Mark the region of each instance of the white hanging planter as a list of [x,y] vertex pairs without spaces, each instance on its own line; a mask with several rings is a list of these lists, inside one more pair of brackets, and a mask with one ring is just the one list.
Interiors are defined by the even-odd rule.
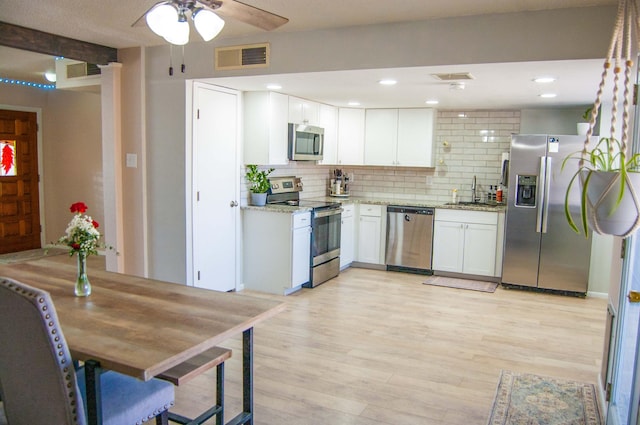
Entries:
[[600,234],[604,234],[625,237],[634,232],[640,225],[640,173],[627,173],[624,186],[624,193],[620,202],[618,200],[622,178],[622,174],[618,172],[611,172],[582,170],[580,179],[582,187],[588,177],[586,194],[587,200],[587,219],[592,230]]
[[[631,152],[628,146],[633,88],[632,76],[635,72],[633,65],[638,47],[638,34],[640,34],[640,21],[638,0],[618,0],[618,9],[611,42],[605,60],[601,80],[593,106],[585,112],[585,116],[589,116],[589,122],[582,151],[567,156],[563,162],[563,169],[569,159],[578,159],[579,170],[572,176],[565,197],[565,215],[571,228],[578,233],[583,232],[588,236],[588,227],[598,233],[626,237],[635,232],[640,226],[640,152]],[[611,120],[610,133],[603,137],[593,146],[591,138],[602,101],[603,92],[609,72],[613,72],[613,95],[611,105]],[[569,194],[576,179],[581,183],[580,227],[575,223],[569,202]],[[620,136],[618,139],[618,118],[621,118]]]

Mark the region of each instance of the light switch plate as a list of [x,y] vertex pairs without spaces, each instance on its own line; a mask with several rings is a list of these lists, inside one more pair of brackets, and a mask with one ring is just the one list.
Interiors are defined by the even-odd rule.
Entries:
[[133,168],[137,168],[137,154],[129,153],[127,153],[126,156],[126,167]]

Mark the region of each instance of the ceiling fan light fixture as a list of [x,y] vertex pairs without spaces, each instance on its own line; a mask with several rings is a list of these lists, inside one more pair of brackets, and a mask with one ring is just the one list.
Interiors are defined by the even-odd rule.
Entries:
[[188,43],[189,39],[189,34],[190,30],[189,25],[187,21],[180,21],[176,20],[165,28],[165,33],[163,36],[165,40],[172,44],[177,45],[184,45]]
[[196,30],[205,41],[210,41],[218,35],[225,25],[225,21],[212,11],[205,9],[197,9],[192,12],[192,17]]
[[47,81],[54,83],[57,81],[57,77],[55,72],[51,71],[48,71],[44,73],[44,76]]
[[147,13],[145,18],[148,26],[155,34],[166,38],[165,35],[173,24],[178,21],[178,11],[171,3],[160,3],[154,7]]

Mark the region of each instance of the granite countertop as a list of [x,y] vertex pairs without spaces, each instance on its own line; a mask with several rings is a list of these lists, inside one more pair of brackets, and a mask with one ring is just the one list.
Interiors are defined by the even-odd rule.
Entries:
[[279,205],[267,204],[269,205],[261,206],[248,205],[240,207],[243,210],[252,210],[269,212],[286,213],[293,213],[308,212],[313,209],[309,207],[304,207],[285,205]]
[[504,204],[496,205],[491,205],[482,203],[472,204],[464,203],[452,204],[430,201],[408,200],[404,200],[385,198],[377,198],[350,196],[351,197],[337,197],[328,196],[324,197],[314,198],[310,200],[318,200],[336,202],[344,204],[358,204],[362,203],[378,205],[384,205],[425,207],[449,209],[498,212],[505,211],[506,207]]
[[[462,203],[456,204],[450,204],[426,201],[408,200],[404,200],[381,198],[359,197],[355,196],[345,197],[335,197],[328,196],[324,197],[310,198],[307,200],[320,201],[337,202],[343,204],[365,204],[384,205],[425,207],[447,209],[499,212],[505,211],[506,207],[504,204],[496,205],[490,205],[481,203],[473,204]],[[305,207],[282,205],[268,205],[261,207],[257,206],[247,205],[240,208],[244,210],[252,210],[283,213],[295,213],[311,211],[311,208]]]

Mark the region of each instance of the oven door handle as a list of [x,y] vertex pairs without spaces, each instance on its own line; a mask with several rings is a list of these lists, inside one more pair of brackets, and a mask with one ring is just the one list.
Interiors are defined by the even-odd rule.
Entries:
[[335,209],[331,208],[333,209],[322,210],[317,212],[314,212],[314,217],[318,218],[341,214],[343,210],[343,208],[339,208]]

